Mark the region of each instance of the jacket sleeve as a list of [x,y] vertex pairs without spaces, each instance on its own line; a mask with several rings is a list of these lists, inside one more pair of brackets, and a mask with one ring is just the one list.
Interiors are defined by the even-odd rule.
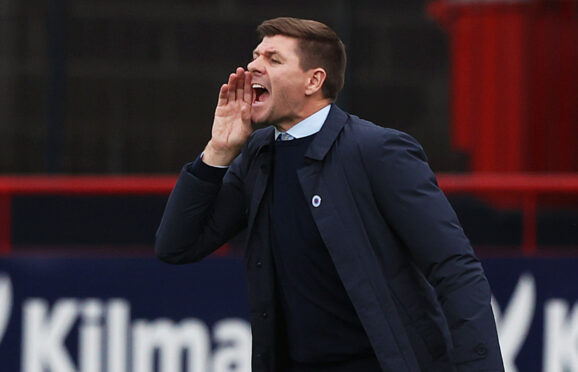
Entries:
[[157,257],[164,262],[175,264],[180,264],[198,261],[211,253],[240,232],[246,223],[245,207],[240,172],[241,155],[239,156],[228,169],[221,182],[211,182],[198,178],[191,170],[191,164],[184,165],[175,186],[169,197],[158,229],[156,234],[155,249]]
[[503,371],[503,367],[494,318],[490,304],[491,292],[480,262],[475,256],[469,241],[466,237],[454,211],[439,187],[421,146],[410,136],[398,131],[388,131],[378,145],[372,148],[369,161],[373,162],[372,171],[375,194],[380,209],[404,244],[415,263],[436,291],[437,297],[447,320],[453,344],[450,354],[458,371]]

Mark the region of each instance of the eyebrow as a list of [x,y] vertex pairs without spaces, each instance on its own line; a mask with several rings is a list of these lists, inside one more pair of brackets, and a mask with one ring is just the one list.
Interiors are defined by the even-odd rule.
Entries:
[[258,53],[260,52],[256,49],[254,49],[253,54],[253,58],[262,54],[268,57],[270,57],[276,55],[282,58],[283,58],[283,55],[276,50],[265,51],[262,53]]

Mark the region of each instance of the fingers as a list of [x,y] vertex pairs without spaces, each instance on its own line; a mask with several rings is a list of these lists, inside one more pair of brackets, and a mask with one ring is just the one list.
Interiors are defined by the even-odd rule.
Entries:
[[228,88],[228,102],[234,102],[235,100],[236,94],[236,90],[237,76],[235,73],[231,73],[229,77],[228,84],[227,82]]
[[237,82],[236,87],[236,99],[239,100],[243,100],[244,98],[244,90],[245,80],[244,69],[240,67],[238,67],[236,71]]
[[219,94],[218,106],[222,106],[235,101],[243,101],[249,104],[252,104],[252,96],[253,92],[251,86],[251,76],[250,72],[246,71],[242,68],[238,67],[235,73],[231,73],[227,83],[222,85]]
[[227,104],[228,100],[228,86],[227,84],[223,84],[220,89],[219,93],[218,102],[218,106],[223,106]]
[[249,71],[245,71],[244,74],[244,91],[243,100],[250,105],[252,104],[253,96],[253,90],[251,86],[251,74]]

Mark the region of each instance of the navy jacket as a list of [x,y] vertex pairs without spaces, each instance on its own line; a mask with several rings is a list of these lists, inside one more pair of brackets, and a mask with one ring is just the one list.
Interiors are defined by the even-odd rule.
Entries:
[[[504,371],[490,301],[490,289],[482,268],[449,203],[439,188],[422,149],[413,138],[401,132],[383,128],[348,114],[333,105],[326,121],[305,154],[307,166],[298,171],[299,180],[315,222],[382,367],[386,372],[449,371]],[[210,183],[197,178],[185,166],[169,199],[157,233],[156,254],[162,261],[178,264],[198,261],[219,247],[243,228],[247,227],[247,244],[245,258],[253,339],[252,367],[255,372],[275,371],[283,364],[284,350],[277,328],[274,276],[270,247],[268,202],[269,181],[274,128],[268,127],[254,132],[240,155],[229,168],[221,184]]]

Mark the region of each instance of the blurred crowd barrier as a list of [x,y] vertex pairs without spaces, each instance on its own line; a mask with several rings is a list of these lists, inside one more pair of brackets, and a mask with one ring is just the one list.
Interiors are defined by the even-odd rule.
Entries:
[[[93,248],[99,251],[150,251],[154,241],[154,235],[167,197],[176,181],[176,176],[0,176],[0,253],[40,251],[44,253],[69,247]],[[474,173],[470,174],[438,174],[438,182],[451,201],[471,241],[481,252],[531,255],[578,248],[578,174],[545,174],[527,173],[505,174]]]

